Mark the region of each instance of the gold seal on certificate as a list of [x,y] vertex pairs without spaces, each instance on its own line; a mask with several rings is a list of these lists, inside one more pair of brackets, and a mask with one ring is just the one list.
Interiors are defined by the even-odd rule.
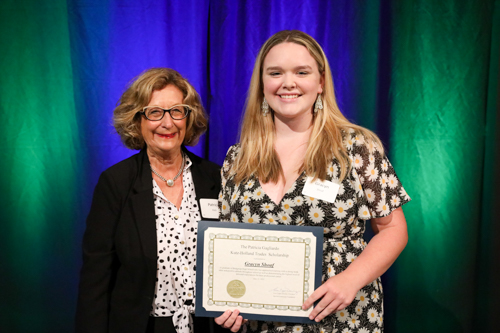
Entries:
[[230,296],[234,298],[238,298],[242,297],[245,293],[246,289],[244,283],[238,280],[233,280],[228,283],[227,288],[227,292]]
[[197,285],[196,298],[196,315],[213,316],[228,309],[239,309],[245,318],[284,321],[306,322],[312,309],[303,310],[301,306],[319,284],[321,279],[322,236],[323,227],[308,227],[216,222],[200,221],[198,228]]

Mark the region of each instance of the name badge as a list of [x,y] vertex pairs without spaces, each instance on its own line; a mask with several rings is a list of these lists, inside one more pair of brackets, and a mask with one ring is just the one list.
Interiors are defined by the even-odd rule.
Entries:
[[313,178],[308,176],[303,189],[302,194],[308,196],[312,197],[329,202],[330,203],[334,203],[336,197],[340,186],[339,184],[327,180],[323,181],[317,179],[313,182]]
[[201,214],[203,218],[215,219],[219,219],[218,200],[216,199],[202,198],[198,201],[200,201]]

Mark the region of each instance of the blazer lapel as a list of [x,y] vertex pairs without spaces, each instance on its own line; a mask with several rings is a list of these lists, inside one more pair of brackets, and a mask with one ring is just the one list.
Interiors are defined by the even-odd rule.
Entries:
[[191,170],[196,193],[196,199],[198,200],[201,198],[217,198],[218,193],[215,193],[216,189],[216,185],[214,180],[207,175],[202,169],[200,164],[201,162],[201,158],[197,156],[186,150],[185,150],[192,162]]
[[216,219],[203,218],[203,213],[201,208],[200,199],[204,198],[217,199],[218,197],[220,184],[217,184],[215,180],[206,172],[203,169],[201,165],[202,159],[199,157],[186,150],[184,150],[188,155],[192,162],[191,171],[196,194],[196,198],[199,211],[203,219],[214,220],[218,220]]
[[136,180],[133,187],[134,193],[131,198],[133,217],[135,221],[145,256],[152,259],[156,260],[157,255],[156,224],[152,179],[149,160],[146,152],[146,148],[144,148],[139,155],[140,157],[138,161],[138,172]]

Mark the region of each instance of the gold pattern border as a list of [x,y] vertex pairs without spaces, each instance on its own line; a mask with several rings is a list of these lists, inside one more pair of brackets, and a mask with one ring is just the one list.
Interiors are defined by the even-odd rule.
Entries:
[[209,287],[207,292],[208,300],[208,305],[225,306],[238,306],[244,308],[251,308],[260,309],[264,308],[268,310],[279,310],[304,311],[301,306],[291,305],[279,305],[273,304],[253,303],[241,302],[219,301],[213,299],[213,291],[214,269],[213,265],[214,257],[214,241],[217,239],[228,239],[256,241],[277,242],[300,243],[305,243],[304,269],[303,294],[303,302],[310,296],[306,292],[309,288],[310,274],[309,270],[310,262],[310,256],[311,250],[310,246],[311,240],[310,238],[291,237],[261,236],[238,235],[232,234],[228,235],[223,233],[214,234],[210,232],[209,236],[210,240],[209,245],[209,263],[208,271],[209,275],[208,282]]

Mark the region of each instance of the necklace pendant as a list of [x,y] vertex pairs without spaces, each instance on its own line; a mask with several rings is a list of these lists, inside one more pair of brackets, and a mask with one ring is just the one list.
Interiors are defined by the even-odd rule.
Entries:
[[166,179],[162,176],[150,165],[150,168],[153,173],[159,178],[163,181],[166,182],[167,186],[172,187],[174,186],[174,183],[175,181],[180,175],[181,174],[186,162],[184,154],[182,154],[182,159],[181,166],[176,176],[172,179]]

